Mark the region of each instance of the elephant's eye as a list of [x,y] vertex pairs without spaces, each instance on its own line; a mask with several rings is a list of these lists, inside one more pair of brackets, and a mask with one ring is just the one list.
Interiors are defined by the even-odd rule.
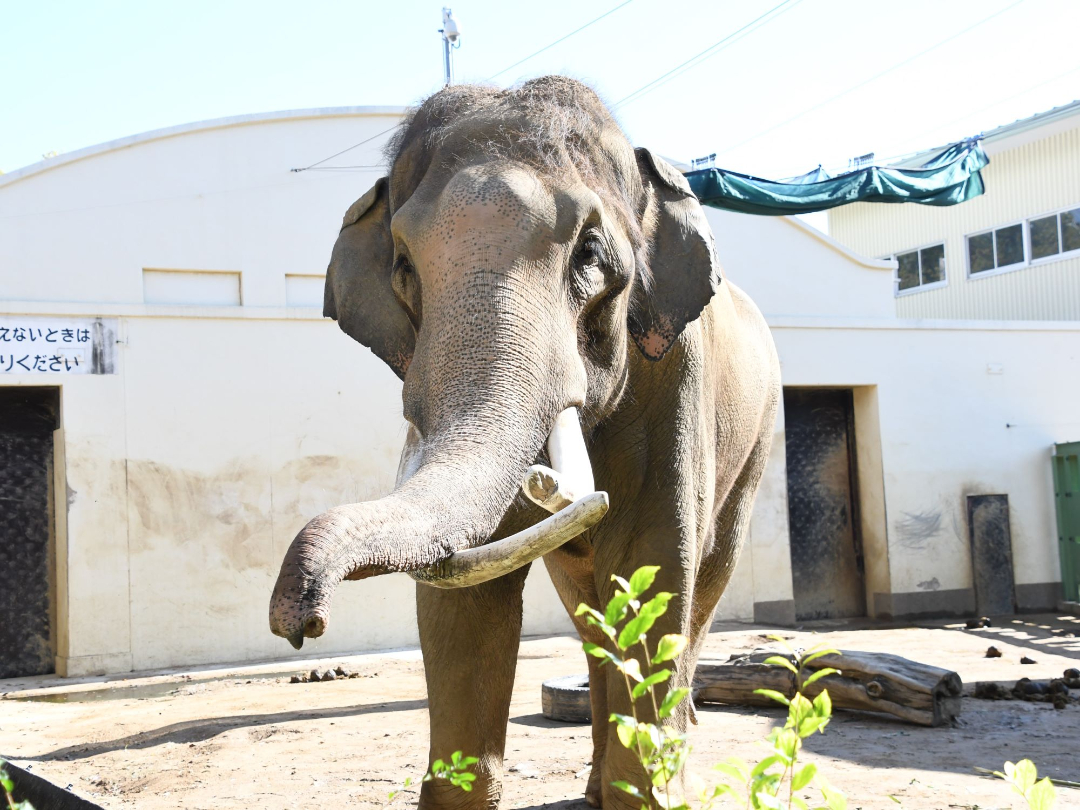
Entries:
[[419,277],[410,261],[402,255],[395,262],[391,276],[391,286],[397,298],[416,329],[419,330],[422,303]]
[[575,263],[578,268],[602,268],[606,260],[605,247],[603,242],[598,235],[588,235],[580,243],[575,254]]

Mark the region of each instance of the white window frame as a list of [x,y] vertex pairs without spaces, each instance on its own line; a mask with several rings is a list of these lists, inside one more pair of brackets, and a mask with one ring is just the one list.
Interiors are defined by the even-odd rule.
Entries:
[[[1019,220],[999,224],[993,227],[966,234],[964,238],[965,262],[968,279],[975,280],[1011,272],[1034,266],[1039,266],[1080,256],[1080,249],[1075,249],[1036,259],[1032,258],[1030,230],[1031,222],[1053,216],[1058,218],[1058,232],[1059,248],[1062,247],[1061,237],[1060,214],[1070,211],[1080,209],[1080,203],[1054,209]],[[969,242],[970,238],[993,233],[993,253],[996,263],[996,231],[1020,224],[1022,236],[1024,259],[1020,262],[979,272],[972,272]]]
[[[1062,233],[1060,223],[1060,214],[1067,212],[1080,209],[1080,203],[1048,211],[1028,218],[1025,222],[1025,234],[1030,248],[1030,222],[1053,216],[1057,218],[1058,226],[1058,242],[1059,248],[1063,248],[1062,239]],[[1067,251],[1062,250],[1055,254],[1039,258],[1032,258],[1030,252],[1027,254],[1030,266],[1037,266],[1062,260],[1066,260],[1080,256],[1080,247]]]
[[[947,257],[945,240],[941,240],[922,245],[916,248],[902,250],[894,253],[887,257],[898,263],[893,275],[894,287],[894,297],[902,297],[930,290],[947,287],[949,279],[949,267]],[[945,277],[940,281],[925,284],[921,283],[914,287],[903,290],[899,288],[900,281],[899,274],[899,260],[897,256],[912,253],[919,255],[919,274],[920,282],[922,277],[921,258],[921,251],[933,247],[942,247],[945,260]]]
[[[1030,250],[1028,220],[1019,220],[1005,223],[965,235],[964,241],[965,255],[965,261],[968,279],[976,280],[1022,269],[1029,266]],[[1021,261],[1003,266],[997,266],[988,270],[973,272],[971,266],[971,259],[969,243],[971,238],[988,234],[992,234],[992,254],[996,263],[997,259],[996,240],[996,231],[1015,226],[1021,227],[1023,257]]]

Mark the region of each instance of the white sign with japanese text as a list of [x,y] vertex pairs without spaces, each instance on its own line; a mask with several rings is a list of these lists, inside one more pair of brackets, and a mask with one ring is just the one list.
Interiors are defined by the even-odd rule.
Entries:
[[74,374],[114,374],[118,323],[115,319],[0,315],[0,376],[11,374],[65,375]]

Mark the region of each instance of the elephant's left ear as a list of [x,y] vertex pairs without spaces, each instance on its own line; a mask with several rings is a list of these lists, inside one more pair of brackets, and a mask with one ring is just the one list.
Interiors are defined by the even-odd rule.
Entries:
[[661,360],[688,324],[697,318],[719,288],[722,276],[714,251],[712,233],[700,204],[686,180],[674,167],[644,148],[635,149],[639,171],[649,199],[641,224],[649,247],[648,273],[634,287],[628,329],[642,353],[650,360]]

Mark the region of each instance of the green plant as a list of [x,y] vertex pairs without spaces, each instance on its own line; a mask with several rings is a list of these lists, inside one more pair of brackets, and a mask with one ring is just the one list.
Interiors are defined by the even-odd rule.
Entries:
[[0,789],[2,789],[7,803],[8,810],[35,810],[29,801],[16,802],[13,795],[14,788],[14,784],[5,767],[7,760],[0,759]]
[[1017,763],[1008,762],[1004,763],[1004,772],[994,771],[995,775],[1007,781],[1025,800],[1030,810],[1050,810],[1054,807],[1056,799],[1056,792],[1050,779],[1045,777],[1037,781],[1037,768],[1031,760],[1025,759]]
[[[437,779],[447,780],[452,785],[466,792],[470,792],[473,788],[472,784],[478,777],[469,769],[480,760],[475,757],[464,757],[461,751],[457,751],[452,754],[449,763],[441,759],[436,759],[425,774],[420,778],[419,783],[428,782]],[[410,776],[405,781],[400,789],[391,791],[388,796],[388,803],[393,801],[396,796],[414,783]]]
[[[575,613],[600,630],[614,648],[586,642],[584,651],[621,672],[630,698],[631,715],[611,714],[620,743],[634,753],[642,768],[643,784],[618,781],[612,785],[642,802],[642,810],[685,810],[691,806],[679,792],[680,778],[691,749],[685,734],[665,722],[691,691],[684,687],[670,688],[658,703],[655,689],[672,678],[671,668],[659,666],[677,659],[687,645],[687,638],[676,633],[662,636],[651,656],[647,632],[666,611],[673,594],[661,591],[645,602],[640,601],[654,582],[659,566],[645,566],[635,571],[629,580],[613,575],[619,589],[601,612],[582,603]],[[699,790],[698,797],[702,810],[709,810],[718,800],[737,799],[753,810],[791,808],[807,809],[807,803],[794,793],[816,780],[825,802],[821,810],[846,810],[845,794],[829,786],[813,764],[798,766],[798,754],[805,738],[824,729],[831,717],[831,702],[825,689],[811,702],[801,690],[836,670],[824,668],[804,679],[802,668],[813,660],[834,651],[817,649],[793,655],[794,663],[778,655],[768,659],[768,663],[790,669],[795,674],[797,691],[793,699],[769,690],[757,691],[789,707],[787,724],[768,735],[770,753],[753,767],[736,758],[715,766],[728,780],[710,789]],[[643,721],[637,705],[646,699],[659,725]],[[786,801],[780,798],[786,786]]]

